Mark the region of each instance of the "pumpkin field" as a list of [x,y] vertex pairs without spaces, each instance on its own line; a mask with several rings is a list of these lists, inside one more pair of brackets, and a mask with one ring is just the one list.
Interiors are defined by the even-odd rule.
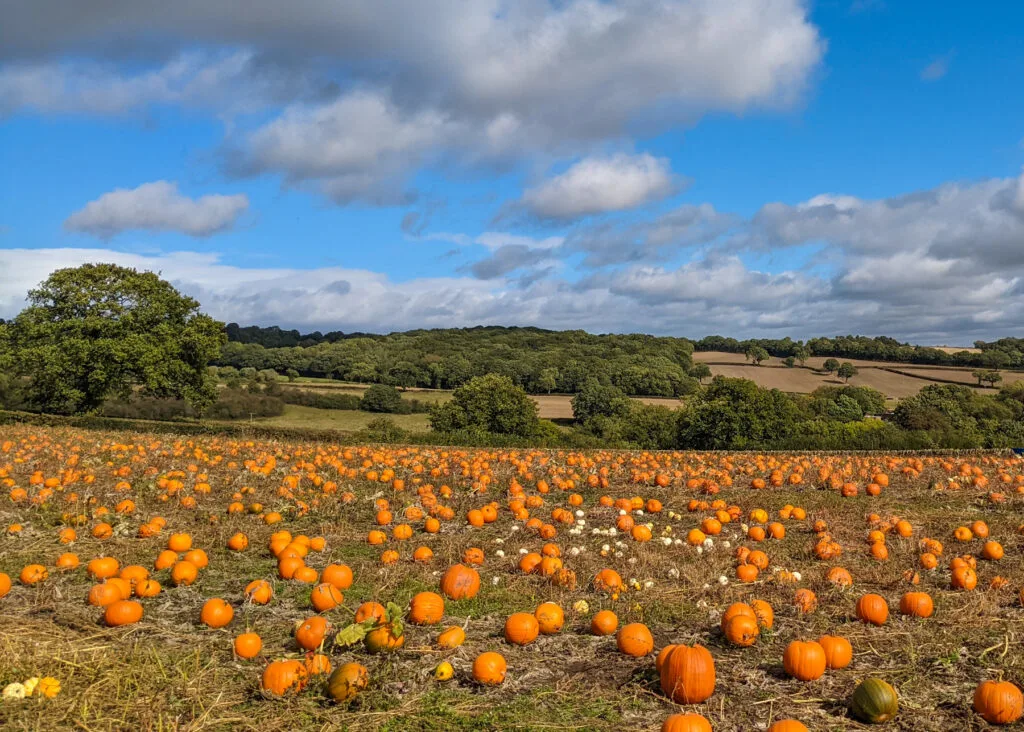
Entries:
[[14,426],[0,434],[0,729],[199,729],[816,731],[878,728],[916,731],[983,730],[1014,724],[1023,712],[1024,461],[1011,453],[907,454],[623,452],[378,446],[173,436]]

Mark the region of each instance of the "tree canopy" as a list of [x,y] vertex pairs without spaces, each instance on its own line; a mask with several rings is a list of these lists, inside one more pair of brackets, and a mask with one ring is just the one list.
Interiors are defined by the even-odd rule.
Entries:
[[215,383],[205,367],[216,357],[225,341],[224,325],[199,312],[199,302],[182,294],[155,274],[109,264],[88,264],[55,271],[28,295],[29,304],[7,327],[9,358],[15,372],[26,379],[29,403],[45,411],[68,414],[95,411],[109,396],[129,397],[135,390],[146,396],[183,399],[200,411],[215,399]]

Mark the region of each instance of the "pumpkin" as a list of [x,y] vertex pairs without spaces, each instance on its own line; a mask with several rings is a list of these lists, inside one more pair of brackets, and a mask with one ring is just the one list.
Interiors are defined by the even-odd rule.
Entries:
[[661,732],[712,732],[712,728],[709,721],[704,717],[698,714],[673,714],[662,723]]
[[254,580],[246,586],[245,591],[246,599],[255,604],[267,604],[273,596],[273,587],[265,580]]
[[868,678],[861,682],[854,691],[850,701],[850,710],[854,717],[863,722],[873,724],[879,724],[894,718],[898,711],[898,697],[893,687],[883,680],[875,678]]
[[336,586],[326,582],[320,584],[313,588],[310,595],[310,600],[312,605],[317,612],[325,612],[334,608],[341,604],[344,598],[341,592]]
[[856,607],[856,612],[857,618],[863,622],[878,626],[883,625],[887,620],[889,612],[888,606],[884,598],[876,594],[865,594],[858,601]]
[[264,671],[261,680],[261,690],[267,695],[273,697],[281,697],[287,694],[295,694],[302,690],[305,686],[308,678],[308,674],[304,664],[297,660],[283,660],[270,663]]
[[187,586],[192,584],[198,576],[198,568],[190,562],[182,560],[175,563],[171,569],[171,580],[175,586]]
[[420,592],[411,599],[408,615],[409,621],[417,625],[434,625],[440,622],[444,614],[444,599],[438,594],[431,592]]
[[504,681],[507,671],[507,665],[504,657],[495,652],[485,652],[475,658],[472,668],[472,677],[476,682],[486,685],[500,685]]
[[454,669],[449,662],[442,662],[435,667],[433,674],[436,681],[446,681],[451,679],[454,675]]
[[97,557],[88,562],[86,568],[87,573],[94,579],[101,580],[113,577],[119,572],[119,562],[115,559],[111,557]]
[[952,571],[951,580],[951,584],[954,589],[958,589],[973,590],[977,585],[977,576],[974,570],[968,566],[960,566]]
[[454,626],[442,632],[438,637],[437,644],[440,648],[447,649],[453,649],[463,644],[465,640],[465,632],[462,627]]
[[774,614],[773,609],[770,604],[766,601],[760,599],[751,601],[750,606],[753,610],[757,619],[760,628],[765,629],[772,629],[774,622]]
[[900,604],[900,611],[902,614],[920,618],[928,618],[933,614],[934,606],[932,598],[926,592],[907,592],[901,597]]
[[441,580],[441,592],[451,600],[471,599],[476,596],[480,588],[480,576],[476,570],[461,564],[456,564],[448,569]]
[[504,628],[504,636],[506,641],[513,644],[522,646],[527,645],[535,640],[539,633],[539,624],[535,616],[529,613],[521,612],[510,615],[507,619]]
[[792,641],[784,651],[783,660],[784,669],[787,675],[802,681],[812,681],[821,677],[826,669],[826,658],[825,651],[819,643],[815,642]]
[[135,584],[133,591],[135,596],[145,598],[155,597],[159,594],[162,588],[158,581],[147,579]]
[[973,709],[989,723],[999,725],[1012,723],[1020,719],[1024,710],[1024,696],[1019,688],[1010,682],[1002,681],[985,681],[978,685],[974,694]]
[[236,656],[243,659],[251,659],[256,657],[262,649],[262,639],[257,633],[251,632],[247,632],[235,637],[233,645],[233,649]]
[[826,635],[819,638],[818,643],[823,649],[825,653],[826,667],[830,669],[841,669],[846,667],[852,662],[852,646],[847,638]]
[[853,581],[851,574],[845,568],[839,567],[834,567],[828,572],[827,577],[828,581],[840,587],[848,587],[852,585]]
[[736,615],[729,620],[725,627],[724,632],[725,637],[731,644],[743,647],[748,647],[753,645],[757,640],[760,630],[756,617],[752,617],[747,615]]
[[167,548],[179,554],[190,550],[192,546],[192,537],[186,533],[175,533],[170,536],[168,540]]
[[621,628],[616,637],[618,651],[633,657],[642,657],[653,651],[654,645],[653,637],[646,625],[639,623],[632,623]]
[[599,571],[595,576],[593,583],[593,588],[597,591],[613,594],[617,593],[622,589],[623,583],[621,576],[614,570],[606,568]]
[[371,630],[366,636],[364,640],[364,644],[369,652],[374,654],[396,650],[404,645],[405,639],[404,634],[400,632],[396,635],[395,629],[392,623],[387,623]]
[[143,606],[139,602],[132,600],[120,600],[107,606],[104,613],[104,619],[107,625],[114,627],[137,623],[143,616]]
[[789,719],[776,721],[766,732],[808,732],[808,728],[802,723],[796,720]]
[[331,564],[324,568],[320,577],[320,582],[330,584],[340,590],[344,591],[351,587],[353,580],[353,575],[352,571],[347,565],[341,564]]
[[234,616],[234,611],[231,605],[219,598],[211,598],[205,602],[202,608],[200,618],[202,623],[211,628],[220,628],[224,627],[230,623]]
[[546,602],[538,606],[534,614],[538,622],[541,634],[548,635],[556,634],[561,631],[564,625],[564,612],[558,604],[551,602]]
[[10,576],[5,573],[0,572],[0,598],[1,598],[8,594],[11,588],[12,584]]
[[598,636],[604,636],[614,634],[618,627],[618,619],[615,613],[609,610],[602,610],[595,614],[591,621],[591,634]]
[[319,648],[324,641],[331,628],[330,622],[321,616],[314,616],[307,619],[297,626],[295,633],[295,639],[297,644],[304,650],[311,651]]
[[729,623],[732,619],[738,616],[745,616],[756,620],[756,614],[751,606],[745,603],[738,602],[729,606],[722,616],[720,623],[720,628],[724,634]]
[[678,704],[695,704],[703,702],[713,694],[716,680],[714,659],[705,647],[698,645],[691,646],[675,645],[666,653],[659,670],[660,687],[667,696]]
[[375,602],[363,602],[357,609],[354,617],[355,623],[362,623],[372,618],[378,622],[384,622],[386,615],[386,610],[383,605]]
[[817,598],[815,593],[811,590],[804,588],[795,591],[793,603],[801,613],[806,614],[814,612],[817,607]]
[[88,596],[88,604],[94,606],[104,608],[124,598],[120,589],[115,585],[106,582],[94,585],[90,590]]
[[330,674],[332,666],[329,657],[323,654],[309,652],[305,662],[305,667],[309,676],[318,676]]

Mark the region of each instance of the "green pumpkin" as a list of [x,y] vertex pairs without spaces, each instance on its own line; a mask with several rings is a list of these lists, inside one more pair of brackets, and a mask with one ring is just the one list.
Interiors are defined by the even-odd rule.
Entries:
[[859,685],[854,692],[850,702],[850,709],[854,717],[861,721],[872,724],[881,724],[894,718],[898,712],[898,699],[897,694],[893,687],[883,680],[875,678],[868,678]]

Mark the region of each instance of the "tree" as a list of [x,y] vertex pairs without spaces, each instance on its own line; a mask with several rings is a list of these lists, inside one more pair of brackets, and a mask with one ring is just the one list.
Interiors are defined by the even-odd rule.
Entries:
[[288,368],[285,373],[287,378],[289,382],[295,382],[300,375],[296,369],[292,368]]
[[557,368],[549,367],[541,370],[538,375],[537,382],[537,388],[549,394],[557,388],[559,372]]
[[28,295],[29,306],[16,317],[8,330],[15,371],[29,379],[29,401],[40,410],[68,414],[96,411],[109,396],[129,398],[136,389],[146,396],[186,399],[199,413],[216,398],[216,382],[205,370],[226,341],[223,324],[199,312],[199,302],[185,296],[155,274],[109,264],[90,264],[56,271]]
[[625,416],[629,411],[631,400],[624,394],[622,390],[614,386],[604,386],[592,379],[585,383],[580,392],[573,397],[572,404],[574,419],[578,422],[583,423],[596,416],[615,417]]
[[497,374],[488,374],[473,378],[455,390],[451,400],[431,407],[430,420],[432,429],[441,432],[464,430],[522,436],[536,435],[541,426],[537,414],[537,405],[522,388],[515,385],[509,377]]
[[701,363],[697,362],[691,367],[688,373],[690,377],[697,379],[699,383],[703,384],[704,379],[709,378],[713,375],[711,369],[706,363]]
[[771,356],[765,348],[758,346],[753,346],[746,351],[745,356],[748,360],[752,361],[754,365],[759,366],[761,362],[766,360]]
[[823,367],[826,372],[830,373],[837,372],[840,366],[839,362],[833,358],[829,358],[824,362]]
[[843,362],[837,370],[837,375],[842,378],[848,383],[849,379],[857,374],[858,372],[857,368],[848,362]]
[[400,410],[402,401],[399,391],[393,386],[375,384],[367,388],[360,401],[360,409],[364,411],[382,413],[395,413]]
[[1003,378],[997,371],[988,371],[984,376],[982,380],[989,384],[990,387],[994,387],[998,383],[1002,382]]
[[750,380],[716,376],[705,390],[678,413],[678,447],[692,449],[743,449],[764,446],[791,434],[799,416],[797,407],[793,400],[781,391],[763,389]]
[[783,360],[783,364],[788,368],[794,368],[796,361],[795,357],[791,355]]
[[798,361],[799,361],[801,366],[805,366],[807,359],[811,356],[810,351],[805,347],[799,346],[794,349],[792,356]]

